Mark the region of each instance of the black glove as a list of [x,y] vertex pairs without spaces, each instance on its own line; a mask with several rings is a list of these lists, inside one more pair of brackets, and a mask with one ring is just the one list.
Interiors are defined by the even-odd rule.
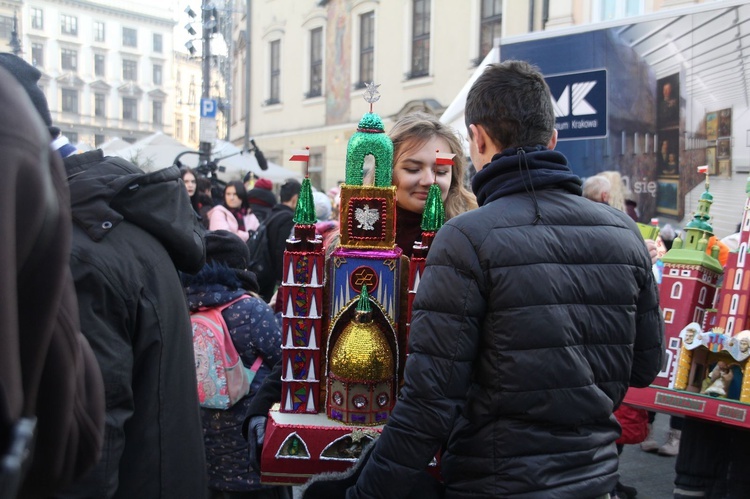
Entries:
[[267,417],[258,415],[249,418],[247,439],[248,441],[248,459],[250,468],[260,472],[260,465],[262,449],[265,435],[265,429],[267,421]]

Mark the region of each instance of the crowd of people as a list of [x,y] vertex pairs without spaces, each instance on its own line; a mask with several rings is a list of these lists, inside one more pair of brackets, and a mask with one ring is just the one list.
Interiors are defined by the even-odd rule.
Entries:
[[[277,295],[287,238],[292,234],[301,185],[295,178],[278,185],[252,175],[226,184],[221,191],[194,170],[173,166],[148,174],[123,159],[48,147],[59,138],[38,83],[41,73],[18,57],[0,53],[0,101],[15,120],[0,131],[0,143],[14,173],[0,197],[11,207],[36,200],[27,210],[3,210],[1,253],[17,270],[2,284],[3,337],[8,339],[1,355],[2,388],[0,452],[17,457],[18,467],[0,469],[0,497],[133,497],[251,499],[290,498],[290,487],[261,485],[259,464],[268,410],[281,396],[281,322]],[[447,220],[434,239],[413,308],[408,359],[399,399],[379,439],[362,454],[359,465],[343,476],[318,476],[302,491],[306,498],[490,497],[623,498],[635,493],[619,482],[618,462],[622,444],[649,443],[649,415],[637,410],[633,420],[622,402],[628,388],[649,386],[661,368],[664,345],[655,266],[667,239],[644,242],[634,220],[639,215],[617,172],[606,172],[582,182],[559,151],[549,90],[538,70],[523,61],[490,65],[468,91],[465,112],[471,161],[478,173],[466,184],[467,161],[457,134],[434,116],[419,111],[402,117],[388,131],[394,145],[393,184],[396,189],[396,242],[408,257],[421,234],[421,219],[430,186],[438,183]],[[217,306],[242,364],[255,373],[246,396],[225,410],[200,406],[190,314]],[[314,193],[318,232],[332,248],[338,236],[339,190]],[[272,265],[269,279],[249,271],[252,244],[261,229],[266,231]],[[436,165],[435,150],[457,154],[453,165]],[[424,471],[439,452],[442,481]]]

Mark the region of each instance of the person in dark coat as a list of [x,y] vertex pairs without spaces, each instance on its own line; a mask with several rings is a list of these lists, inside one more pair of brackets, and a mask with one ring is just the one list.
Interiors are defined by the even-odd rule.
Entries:
[[253,187],[247,193],[248,203],[253,213],[261,223],[267,218],[271,210],[277,203],[277,199],[272,190],[273,185],[271,181],[264,178],[260,178],[255,183]]
[[69,195],[61,157],[50,148],[50,116],[44,96],[37,85],[41,72],[13,54],[0,54],[0,154],[2,161],[0,189],[0,260],[4,263],[0,276],[0,442],[0,497],[48,497],[83,474],[96,463],[103,443],[105,410],[104,387],[99,366],[87,341],[80,331],[75,290],[69,268],[71,225]]
[[280,202],[272,208],[266,220],[268,240],[274,278],[274,282],[259,282],[260,294],[266,301],[270,302],[277,287],[283,276],[283,255],[286,248],[286,241],[291,235],[294,224],[293,218],[302,184],[293,179],[289,179],[280,187]]
[[174,166],[147,174],[122,158],[104,157],[100,149],[65,158],[74,221],[71,265],[79,303],[82,330],[93,347],[104,377],[107,406],[104,450],[97,466],[67,491],[62,497],[171,498],[202,497],[206,489],[206,471],[189,313],[178,272],[198,272],[205,262],[204,231],[194,214],[178,168]]
[[[448,221],[435,236],[413,306],[408,358],[400,398],[355,485],[346,491],[346,498],[404,498],[439,450],[446,498],[544,497],[565,498],[599,498],[613,490],[618,478],[618,458],[615,442],[621,430],[612,413],[621,403],[629,386],[647,387],[661,369],[663,326],[650,258],[637,227],[625,213],[581,197],[581,180],[572,172],[564,156],[553,150],[557,138],[549,90],[542,75],[526,62],[510,61],[488,66],[468,92],[465,116],[472,160],[478,171],[471,184],[480,207]],[[319,497],[312,489],[305,497]]]
[[248,294],[222,311],[235,347],[245,367],[250,369],[258,358],[263,360],[252,381],[249,394],[227,410],[201,409],[208,475],[208,487],[216,497],[255,499],[291,496],[291,490],[283,487],[263,487],[258,472],[250,468],[248,461],[248,446],[241,431],[247,407],[275,363],[281,359],[281,326],[269,305],[256,294],[258,288],[255,275],[247,270],[250,256],[248,247],[239,237],[228,231],[213,231],[206,234],[207,263],[196,276],[183,275],[183,282],[191,312],[223,305]]

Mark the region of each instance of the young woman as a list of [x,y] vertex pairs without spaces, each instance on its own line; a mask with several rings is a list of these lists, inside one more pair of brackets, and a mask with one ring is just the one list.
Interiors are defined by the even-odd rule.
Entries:
[[182,178],[191,201],[191,204],[194,210],[201,218],[204,226],[208,228],[207,214],[213,205],[211,197],[198,187],[201,179],[209,182],[209,190],[211,182],[204,178],[199,179],[195,172],[191,168],[183,167],[181,171]]
[[247,241],[249,237],[248,230],[256,230],[259,224],[257,219],[249,211],[245,187],[241,181],[233,181],[228,183],[224,190],[222,204],[216,206],[208,212],[209,226],[209,230],[226,230],[239,236],[243,241]]
[[[413,243],[421,238],[421,221],[429,187],[436,181],[441,190],[444,204],[446,220],[477,207],[475,196],[464,186],[466,162],[460,142],[453,130],[431,115],[421,112],[416,112],[405,116],[396,123],[389,134],[394,146],[393,183],[397,188],[396,196],[397,212],[396,242],[407,256],[411,256]],[[436,150],[445,153],[455,153],[454,165],[436,165]]]

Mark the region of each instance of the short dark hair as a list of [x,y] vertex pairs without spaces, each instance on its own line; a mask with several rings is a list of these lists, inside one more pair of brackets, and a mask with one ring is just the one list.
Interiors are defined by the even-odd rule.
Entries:
[[295,195],[299,195],[301,188],[301,183],[293,179],[289,179],[284,182],[280,188],[279,196],[282,203],[290,201]]
[[465,122],[470,134],[469,124],[482,125],[492,140],[505,149],[523,146],[547,145],[552,137],[555,123],[555,118],[548,86],[538,68],[524,61],[509,60],[505,62],[489,65],[473,84],[467,96],[465,108]]

